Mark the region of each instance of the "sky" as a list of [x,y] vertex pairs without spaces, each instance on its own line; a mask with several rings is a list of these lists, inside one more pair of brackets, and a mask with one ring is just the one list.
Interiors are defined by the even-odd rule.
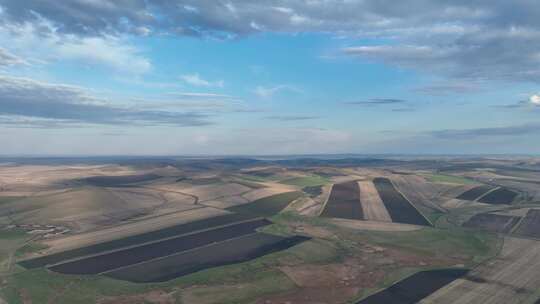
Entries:
[[380,154],[540,154],[540,4],[533,0],[470,0],[466,1],[418,0],[397,1],[381,0],[194,1],[170,0],[0,0],[0,155],[250,155],[351,153]]

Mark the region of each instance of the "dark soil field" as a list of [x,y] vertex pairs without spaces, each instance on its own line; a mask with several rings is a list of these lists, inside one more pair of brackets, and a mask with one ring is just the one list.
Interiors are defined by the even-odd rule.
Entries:
[[540,239],[540,210],[536,209],[530,209],[527,213],[514,233],[515,235],[527,237],[538,238]]
[[325,217],[352,219],[362,219],[364,218],[361,204],[359,196],[359,187],[357,181],[344,182],[346,183],[335,184],[332,188],[328,201],[321,215]]
[[69,262],[50,267],[51,270],[66,274],[97,274],[115,269],[184,251],[252,233],[258,228],[272,223],[265,219],[259,219],[204,231],[139,246]]
[[466,200],[473,201],[475,200],[487,192],[493,189],[493,186],[483,185],[482,186],[478,186],[467,191],[466,191],[455,198],[462,200]]
[[90,255],[94,255],[102,252],[116,250],[126,247],[189,233],[199,230],[226,225],[237,222],[255,218],[249,214],[228,214],[210,218],[182,224],[162,229],[141,234],[88,246],[40,257],[19,262],[20,265],[28,269],[42,267],[59,263],[65,261]]
[[364,299],[356,303],[358,304],[414,304],[441,288],[455,280],[467,274],[468,270],[464,269],[443,269],[441,270],[421,271],[397,283],[386,289]]
[[274,215],[278,213],[290,204],[294,200],[302,196],[302,192],[295,191],[293,192],[288,192],[275,195],[268,197],[262,198],[254,201],[250,203],[232,207],[226,209],[236,213],[246,214],[252,217],[269,217]]
[[430,226],[429,222],[422,216],[416,208],[414,208],[408,200],[396,190],[390,180],[386,178],[375,178],[373,182],[393,222],[410,224],[419,225]]
[[309,239],[308,237],[296,236],[287,238],[261,233],[256,233],[245,236],[199,248],[190,251],[177,254],[160,259],[139,264],[108,272],[105,275],[112,278],[140,283],[153,282],[162,282],[209,268],[247,261],[273,252],[284,250]]
[[515,192],[504,188],[500,188],[498,189],[493,191],[484,196],[480,199],[479,198],[478,202],[492,204],[511,204],[515,198],[515,197],[519,194]]
[[500,215],[494,214],[485,213],[481,214],[476,214],[463,224],[463,227],[480,229],[492,232],[499,233],[509,233],[514,226],[520,221],[520,217],[514,216]]
[[154,174],[142,174],[138,175],[113,176],[95,176],[82,179],[82,181],[95,186],[106,187],[116,187],[136,183],[144,182],[154,180],[160,178],[161,176]]

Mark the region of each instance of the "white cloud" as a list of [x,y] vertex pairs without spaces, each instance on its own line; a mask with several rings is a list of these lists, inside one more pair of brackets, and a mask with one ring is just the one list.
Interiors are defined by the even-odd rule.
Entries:
[[3,66],[24,65],[28,64],[24,61],[24,60],[13,54],[7,50],[1,47],[0,48],[0,67]]
[[72,39],[59,44],[56,50],[61,59],[65,59],[82,60],[112,67],[116,70],[141,74],[148,72],[152,67],[150,60],[139,55],[139,50],[134,47],[129,45],[121,39],[113,37],[107,37],[103,38],[92,38]]
[[540,106],[540,95],[536,94],[533,95],[529,97],[529,102],[534,105],[536,106]]
[[84,64],[90,64],[108,67],[118,72],[134,74],[142,74],[151,70],[152,66],[150,60],[143,55],[140,49],[130,44],[129,39],[123,36],[108,36],[92,37],[61,33],[47,21],[42,20],[38,23],[26,23],[18,26],[6,24],[0,25],[0,44],[9,45],[11,50],[16,50],[19,55],[31,62],[39,62],[64,61],[69,60],[78,61]]
[[181,79],[187,83],[193,86],[212,87],[217,87],[221,88],[224,87],[224,82],[223,80],[211,81],[203,79],[198,73],[194,73],[196,74],[189,74],[183,75],[182,74]]
[[287,85],[278,85],[276,86],[272,86],[268,87],[262,86],[258,86],[255,88],[253,92],[260,97],[265,98],[269,98],[281,91],[282,91],[286,90],[295,92],[299,92],[301,91],[293,86]]

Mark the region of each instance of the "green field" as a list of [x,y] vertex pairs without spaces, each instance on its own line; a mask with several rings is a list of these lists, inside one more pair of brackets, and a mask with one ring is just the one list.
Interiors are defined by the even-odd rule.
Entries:
[[427,181],[438,183],[445,183],[466,184],[474,184],[478,183],[473,180],[464,177],[451,175],[433,174],[424,176],[429,180]]
[[[367,244],[393,248],[399,252],[427,258],[434,257],[453,257],[464,261],[465,266],[471,266],[492,256],[497,252],[498,240],[495,235],[467,231],[460,229],[442,229],[430,228],[409,232],[371,232],[337,227],[324,219],[302,217],[286,211],[271,218],[276,224],[264,228],[264,232],[285,235],[295,234],[294,227],[300,224],[321,229],[332,233],[328,237],[312,239],[287,250],[271,254],[248,262],[208,269],[167,282],[151,284],[138,284],[115,280],[100,276],[78,276],[57,274],[43,269],[27,270],[17,267],[10,275],[6,275],[0,285],[0,296],[12,304],[23,303],[23,298],[28,299],[34,303],[94,303],[101,299],[108,298],[120,302],[129,297],[130,301],[138,303],[146,303],[143,297],[152,291],[158,291],[173,296],[175,303],[187,303],[198,302],[214,304],[223,303],[252,303],[257,299],[270,294],[294,292],[298,287],[278,268],[287,265],[329,265],[343,263],[344,259],[352,257],[369,259],[366,265],[380,264],[377,269],[384,271],[385,275],[378,288],[385,287],[410,274],[431,266],[413,265],[403,267],[397,260],[389,264],[387,259],[374,253],[366,257],[362,250]],[[299,193],[293,192],[272,197],[259,203],[261,206],[290,200]],[[360,297],[375,290],[364,289],[356,296]],[[18,234],[13,238],[20,240],[22,235]]]
[[313,175],[309,176],[292,178],[280,181],[280,183],[284,184],[297,186],[301,187],[316,186],[323,185],[329,183],[329,180],[320,176],[316,175]]

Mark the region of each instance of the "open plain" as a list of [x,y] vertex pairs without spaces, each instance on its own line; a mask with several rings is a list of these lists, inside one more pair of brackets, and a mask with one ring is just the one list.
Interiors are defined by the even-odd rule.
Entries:
[[[540,298],[540,284],[535,275],[540,262],[538,233],[540,201],[536,200],[537,192],[527,190],[532,180],[540,180],[540,170],[529,169],[524,176],[522,161],[449,159],[441,160],[344,158],[340,159],[213,159],[195,160],[179,159],[140,159],[117,161],[93,161],[72,159],[48,164],[41,159],[37,165],[32,159],[6,162],[0,168],[0,297],[9,303],[187,303],[371,303],[381,297],[388,303],[531,303]],[[426,271],[441,269],[465,276],[436,275],[432,288],[423,283],[428,276]],[[499,174],[478,168],[499,168]],[[403,291],[419,284],[416,292]],[[515,186],[526,178],[526,186]]]

